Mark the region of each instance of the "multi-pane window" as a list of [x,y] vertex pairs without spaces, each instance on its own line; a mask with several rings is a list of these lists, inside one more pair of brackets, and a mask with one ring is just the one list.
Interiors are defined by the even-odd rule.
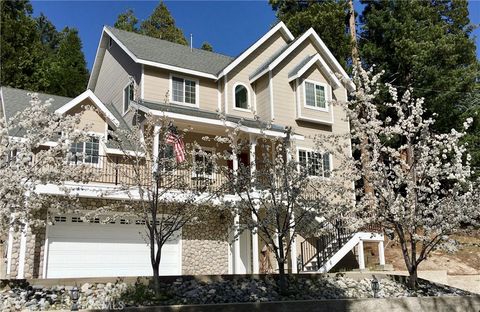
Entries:
[[174,102],[184,103],[189,104],[196,104],[196,81],[177,77],[172,77],[172,98]]
[[238,108],[244,109],[248,109],[248,92],[245,86],[241,85],[237,85],[235,88],[235,107]]
[[325,86],[306,81],[305,84],[305,101],[307,106],[314,107],[322,109],[326,109],[327,108],[326,99],[326,91]]
[[124,90],[124,98],[123,107],[123,111],[125,114],[128,110],[130,105],[130,102],[134,100],[134,87],[133,83],[130,83]]
[[75,163],[82,163],[99,164],[99,139],[95,137],[91,137],[88,141],[84,142],[80,142],[72,143],[70,147],[70,160]]
[[330,154],[326,153],[322,154],[310,151],[303,150],[299,150],[299,163],[302,169],[307,171],[308,175],[311,176],[326,177],[330,177],[331,171],[331,165]]
[[195,153],[195,172],[197,176],[208,176],[212,175],[214,166],[213,167],[212,155],[213,155],[212,151],[200,150],[196,150]]

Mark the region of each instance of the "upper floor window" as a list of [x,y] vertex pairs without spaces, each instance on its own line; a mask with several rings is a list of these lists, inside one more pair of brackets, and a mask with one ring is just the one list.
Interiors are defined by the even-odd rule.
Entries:
[[248,92],[247,88],[243,85],[240,84],[235,87],[235,107],[237,108],[244,109],[248,109]]
[[172,101],[175,102],[185,104],[190,104],[197,105],[197,81],[173,76],[172,79]]
[[70,160],[75,163],[82,163],[99,164],[99,138],[92,136],[88,140],[84,142],[80,142],[72,143],[70,147],[70,153],[71,155]]
[[303,150],[299,150],[298,154],[300,167],[304,169],[302,170],[307,170],[309,176],[330,177],[331,171],[331,155],[328,153],[321,154],[316,152]]
[[322,110],[327,110],[327,100],[326,93],[327,95],[326,85],[312,82],[308,81],[305,81],[305,104],[307,107],[316,108]]
[[130,106],[130,102],[134,100],[134,86],[133,82],[131,83],[125,87],[124,92],[124,94],[123,99],[124,97],[123,104],[123,113],[125,114],[128,110]]

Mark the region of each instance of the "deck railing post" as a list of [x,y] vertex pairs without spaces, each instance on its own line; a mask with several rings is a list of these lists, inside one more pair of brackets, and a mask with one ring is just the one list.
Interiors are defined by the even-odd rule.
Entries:
[[118,185],[118,156],[116,156],[115,159],[115,185]]

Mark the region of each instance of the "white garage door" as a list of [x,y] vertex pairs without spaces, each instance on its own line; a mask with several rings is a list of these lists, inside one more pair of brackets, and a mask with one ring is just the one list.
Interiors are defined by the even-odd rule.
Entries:
[[[150,250],[144,239],[145,227],[134,220],[118,220],[113,224],[100,224],[98,218],[89,223],[83,222],[76,216],[58,216],[54,225],[48,227],[48,251],[46,277],[51,278],[78,277],[142,276],[152,276],[152,271],[149,254]],[[181,275],[181,267],[180,235],[176,235],[172,240],[166,243],[162,249],[162,255],[160,270],[160,275]]]

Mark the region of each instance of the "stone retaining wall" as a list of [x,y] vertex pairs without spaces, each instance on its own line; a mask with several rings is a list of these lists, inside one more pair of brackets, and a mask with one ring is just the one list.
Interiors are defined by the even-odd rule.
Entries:
[[[155,311],[174,312],[250,312],[254,311],[271,312],[353,312],[378,311],[401,312],[476,312],[480,311],[480,297],[413,297],[399,298],[377,299],[351,299],[329,300],[292,301],[276,302],[254,303],[219,304],[201,305],[186,305],[151,307],[125,308],[124,311],[134,311],[151,312]],[[101,310],[86,310],[94,312]]]

